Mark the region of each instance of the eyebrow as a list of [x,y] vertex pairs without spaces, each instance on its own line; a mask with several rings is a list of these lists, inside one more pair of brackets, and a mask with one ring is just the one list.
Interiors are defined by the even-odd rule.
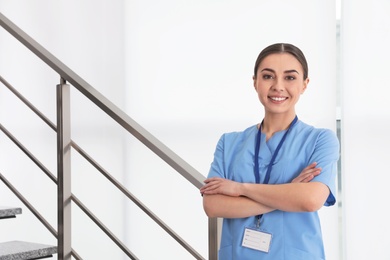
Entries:
[[[284,71],[284,73],[295,73],[299,74],[300,73],[296,70],[293,69],[289,70]],[[265,71],[269,71],[273,73],[274,73],[276,72],[272,69],[268,68],[263,68],[265,69],[261,70],[261,72]]]

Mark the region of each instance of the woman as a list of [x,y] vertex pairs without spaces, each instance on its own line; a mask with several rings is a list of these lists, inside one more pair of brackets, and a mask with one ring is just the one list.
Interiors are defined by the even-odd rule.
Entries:
[[309,83],[307,62],[301,50],[290,44],[278,43],[265,48],[258,56],[255,65],[253,80],[258,97],[265,110],[264,118],[260,124],[252,126],[241,132],[224,134],[218,142],[209,174],[201,191],[206,214],[210,217],[220,217],[224,218],[219,256],[220,260],[238,259],[307,260],[316,260],[325,259],[320,224],[317,211],[324,205],[329,207],[335,203],[335,187],[336,165],[339,154],[339,141],[331,130],[315,128],[304,123],[297,118],[294,107]]

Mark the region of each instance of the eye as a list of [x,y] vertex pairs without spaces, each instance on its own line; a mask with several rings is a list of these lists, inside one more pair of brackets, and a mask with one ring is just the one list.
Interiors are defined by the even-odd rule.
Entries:
[[262,78],[266,80],[269,79],[273,79],[273,76],[270,74],[264,74],[263,73]]
[[297,78],[294,76],[286,76],[285,79],[289,81],[294,80]]

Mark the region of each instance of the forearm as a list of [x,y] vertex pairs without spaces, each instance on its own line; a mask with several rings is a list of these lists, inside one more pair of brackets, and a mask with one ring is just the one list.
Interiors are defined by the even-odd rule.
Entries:
[[273,211],[274,209],[270,207],[262,205],[262,204],[246,197],[235,197],[224,195],[218,194],[213,195],[203,195],[203,204],[206,214],[210,217],[235,218],[242,218],[259,215]]
[[318,210],[324,203],[329,194],[329,190],[327,186],[318,182],[312,182],[308,183],[298,183],[278,184],[274,185],[268,184],[260,184],[242,183],[240,191],[240,195],[247,197],[256,202],[268,207],[291,212],[310,212]]

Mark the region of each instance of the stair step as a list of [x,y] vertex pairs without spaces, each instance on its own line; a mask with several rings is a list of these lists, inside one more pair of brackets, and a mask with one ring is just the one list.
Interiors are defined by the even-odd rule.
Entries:
[[12,218],[16,216],[16,214],[20,214],[22,213],[22,209],[21,208],[9,207],[0,206],[0,219],[5,218]]
[[11,241],[9,242],[0,243],[0,260],[11,260],[34,259],[39,259],[49,257],[57,253],[57,247],[55,246],[46,245],[34,243],[18,241]]

